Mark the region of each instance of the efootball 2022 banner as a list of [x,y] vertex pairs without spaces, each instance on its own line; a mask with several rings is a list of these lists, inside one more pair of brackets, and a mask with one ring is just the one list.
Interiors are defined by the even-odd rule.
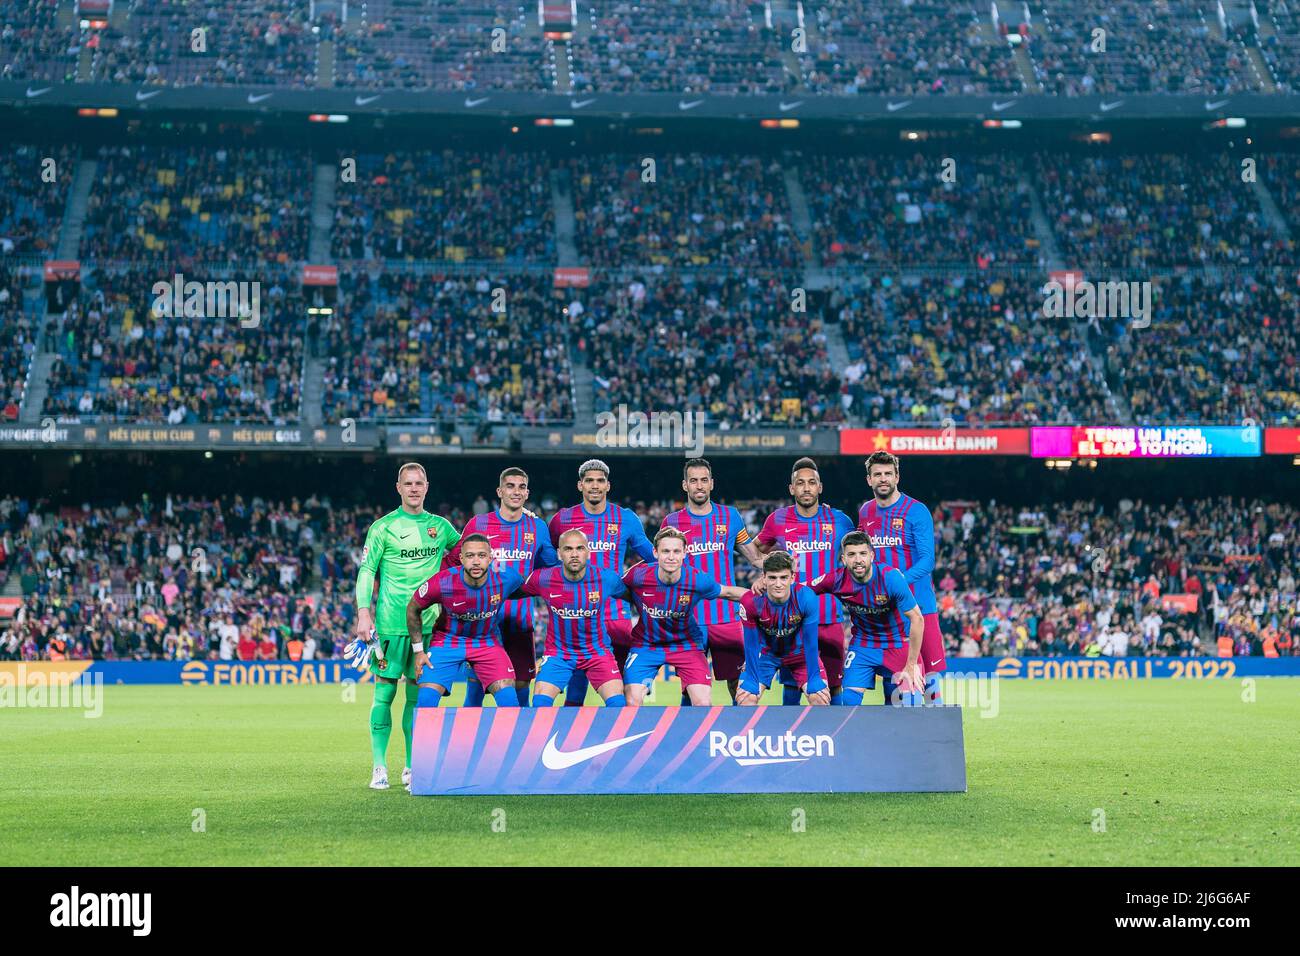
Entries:
[[961,708],[957,707],[716,707],[427,708],[416,711],[411,792],[418,795],[488,794],[896,792],[964,792],[966,788]]

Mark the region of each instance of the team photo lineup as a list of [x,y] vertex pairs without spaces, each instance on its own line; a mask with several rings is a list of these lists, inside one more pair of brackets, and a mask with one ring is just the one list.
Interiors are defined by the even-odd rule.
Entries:
[[[377,681],[371,721],[374,790],[389,787],[386,759],[398,682],[406,684],[401,723],[407,753],[401,781],[409,786],[414,710],[438,704],[457,680],[469,679],[463,706],[481,706],[489,694],[498,707],[550,707],[562,694],[566,706],[583,706],[592,688],[606,707],[640,706],[660,671],[669,666],[681,682],[681,705],[710,706],[713,680],[724,682],[734,704],[755,706],[766,688],[781,684],[783,705],[859,705],[880,676],[884,704],[942,704],[938,680],[946,665],[933,587],[934,531],[928,508],[898,489],[899,459],[885,451],[865,461],[871,496],[854,519],[821,501],[822,483],[813,459],[795,461],[789,487],[794,503],[771,513],[755,536],[735,508],[713,502],[713,466],[705,459],[686,460],[682,480],[687,506],[667,514],[652,541],[637,514],[610,501],[610,467],[597,458],[579,465],[580,504],[560,509],[547,522],[524,507],[529,498],[528,474],[518,467],[501,471],[497,509],[473,518],[459,534],[448,520],[424,511],[429,476],[419,463],[401,465],[396,488],[403,504],[370,526],[356,583],[357,636],[343,652],[358,668],[369,666]],[[546,607],[545,656],[537,662],[534,639],[534,597]],[[751,590],[735,586],[736,551],[761,573]]]
[[[996,920],[1045,941],[1182,928],[1223,942],[1285,920],[1278,871],[1300,859],[1300,0],[0,0],[0,863],[22,873],[8,909],[23,929],[211,942],[365,943],[422,915],[430,869],[489,866],[521,883],[433,897],[480,933],[501,926],[501,901],[540,900],[547,928],[576,891],[504,869],[618,868],[599,898],[662,900],[656,869],[730,868],[704,918],[799,894],[820,867],[866,869],[864,891],[924,907],[923,935]],[[805,869],[782,891],[767,876],[774,867]]]

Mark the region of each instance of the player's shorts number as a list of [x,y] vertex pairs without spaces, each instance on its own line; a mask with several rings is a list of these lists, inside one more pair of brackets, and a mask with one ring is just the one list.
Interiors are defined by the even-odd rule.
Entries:
[[846,673],[851,668],[857,651],[849,651],[845,661],[844,669]]
[[638,655],[637,652],[631,652],[627,657],[625,661],[624,667],[624,671],[631,667],[633,663]]

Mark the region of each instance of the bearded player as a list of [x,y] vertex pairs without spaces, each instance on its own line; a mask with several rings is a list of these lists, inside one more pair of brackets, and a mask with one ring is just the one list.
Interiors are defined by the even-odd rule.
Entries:
[[[453,525],[445,518],[425,512],[423,505],[429,487],[425,470],[418,462],[401,465],[396,487],[402,503],[400,507],[375,521],[368,531],[357,578],[355,593],[357,616],[354,637],[343,653],[359,670],[368,664],[376,679],[370,718],[373,767],[371,789],[389,789],[386,757],[392,726],[391,708],[396,695],[398,678],[406,677],[406,692],[401,721],[405,738],[406,760],[402,775],[402,784],[409,784],[414,716],[418,695],[414,654],[406,622],[406,607],[412,593],[442,567],[446,551],[460,538]],[[439,612],[438,605],[430,605],[422,614],[422,634],[430,634]],[[372,615],[372,602],[377,602],[377,613]]]
[[546,639],[546,656],[539,668],[533,698],[533,707],[550,707],[561,690],[567,686],[575,672],[581,672],[609,707],[622,707],[625,703],[620,668],[613,655],[606,628],[608,602],[628,592],[619,574],[599,567],[591,559],[591,551],[585,534],[580,529],[571,529],[562,533],[557,540],[560,567],[534,569],[523,585],[523,593],[541,597],[547,604],[549,611]]
[[636,564],[624,573],[623,581],[640,612],[638,621],[632,632],[632,648],[623,667],[625,696],[630,707],[642,704],[647,687],[663,667],[671,665],[681,681],[683,697],[696,706],[710,706],[712,686],[705,656],[705,634],[698,608],[703,602],[723,599],[738,603],[748,591],[742,588],[720,585],[710,574],[685,567],[687,542],[684,533],[666,525],[655,535],[654,543],[655,562]]
[[[682,486],[687,498],[686,507],[665,515],[662,528],[674,528],[685,536],[686,566],[691,570],[707,574],[721,586],[735,586],[734,552],[738,549],[755,568],[761,567],[762,555],[736,508],[714,503],[711,499],[714,483],[711,466],[705,458],[694,458],[684,463]],[[734,703],[739,676],[744,663],[743,634],[737,604],[729,600],[708,599],[697,602],[696,619],[703,627],[713,662],[714,677],[727,683],[729,693]],[[687,696],[683,683],[683,704],[693,703]]]
[[[462,564],[434,574],[413,593],[407,605],[406,616],[414,655],[418,692],[417,707],[435,707],[468,662],[480,686],[493,695],[498,707],[519,707],[515,669],[501,642],[500,623],[511,595],[520,589],[525,579],[512,568],[497,565],[487,535],[470,532],[457,543]],[[443,607],[426,649],[420,635],[422,613],[436,603]]]
[[795,581],[794,562],[788,552],[778,551],[767,556],[763,561],[762,593],[745,592],[740,603],[744,632],[745,666],[740,679],[736,703],[742,706],[757,706],[765,688],[773,683],[779,671],[785,670],[813,705],[826,705],[831,703],[825,672],[818,655],[818,600],[811,590]]
[[[837,567],[841,539],[856,526],[846,513],[821,502],[823,487],[815,460],[805,457],[794,462],[789,487],[795,505],[781,507],[768,516],[758,536],[757,548],[766,553],[786,551],[794,558],[798,582],[806,585]],[[832,702],[837,702],[841,692],[845,659],[845,614],[834,596],[825,594],[818,597],[818,641],[819,655],[827,674]],[[798,705],[800,696],[797,684],[785,683],[783,704]]]
[[815,580],[810,586],[816,594],[833,594],[845,609],[852,625],[841,704],[848,706],[860,705],[867,690],[874,688],[876,675],[884,677],[886,698],[892,702],[912,706],[919,705],[924,683],[919,664],[925,624],[916,601],[898,569],[875,567],[875,550],[866,532],[854,531],[845,535],[840,545],[841,567]]
[[[583,499],[580,504],[560,509],[549,521],[550,539],[558,545],[560,536],[569,529],[582,531],[590,546],[590,558],[595,567],[622,575],[626,552],[630,547],[642,560],[653,561],[653,547],[636,512],[608,502],[610,485],[608,464],[598,459],[590,459],[579,466],[577,487]],[[605,608],[605,628],[620,670],[631,646],[632,617],[628,604],[620,601],[609,601]],[[581,706],[585,699],[588,685],[584,671],[576,670],[564,693],[567,706]]]
[[[529,497],[529,477],[522,468],[510,467],[501,472],[496,493],[501,506],[496,510],[470,518],[462,531],[462,542],[471,534],[482,534],[488,539],[496,566],[513,570],[524,580],[535,567],[556,566],[558,560],[547,526],[539,517],[523,509]],[[531,598],[507,600],[499,618],[501,642],[514,668],[515,686],[521,706],[527,706],[530,683],[536,675],[536,661],[533,628],[533,604]],[[485,686],[478,680],[469,680],[464,706],[482,706]],[[447,561],[451,566],[460,562],[459,545],[448,552]]]
[[876,549],[876,559],[882,566],[898,568],[915,597],[924,619],[924,634],[921,651],[921,667],[925,683],[925,699],[929,704],[941,705],[940,674],[946,669],[946,658],[937,610],[937,601],[931,579],[934,563],[934,529],[931,513],[925,505],[898,490],[900,467],[898,457],[884,450],[873,453],[866,461],[866,480],[874,495],[860,507],[858,529],[867,533]]

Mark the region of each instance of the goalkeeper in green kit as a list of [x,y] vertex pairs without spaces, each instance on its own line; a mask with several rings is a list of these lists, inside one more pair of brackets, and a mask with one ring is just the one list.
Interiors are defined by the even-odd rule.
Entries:
[[[413,728],[418,689],[416,682],[417,667],[428,663],[422,644],[412,646],[406,626],[406,605],[417,588],[441,569],[444,555],[459,539],[459,534],[449,520],[423,510],[429,483],[423,466],[409,462],[400,467],[396,486],[403,505],[375,521],[368,531],[356,585],[357,615],[355,637],[346,647],[343,654],[359,670],[368,664],[375,677],[375,692],[370,717],[373,769],[370,788],[381,790],[389,788],[386,755],[392,728],[392,705],[397,693],[398,678],[406,677],[406,691],[401,719],[407,755],[401,781],[409,787]],[[423,635],[429,635],[441,609],[436,603],[423,612]],[[378,609],[372,616],[372,597]],[[377,577],[379,584],[377,598],[374,585]]]

